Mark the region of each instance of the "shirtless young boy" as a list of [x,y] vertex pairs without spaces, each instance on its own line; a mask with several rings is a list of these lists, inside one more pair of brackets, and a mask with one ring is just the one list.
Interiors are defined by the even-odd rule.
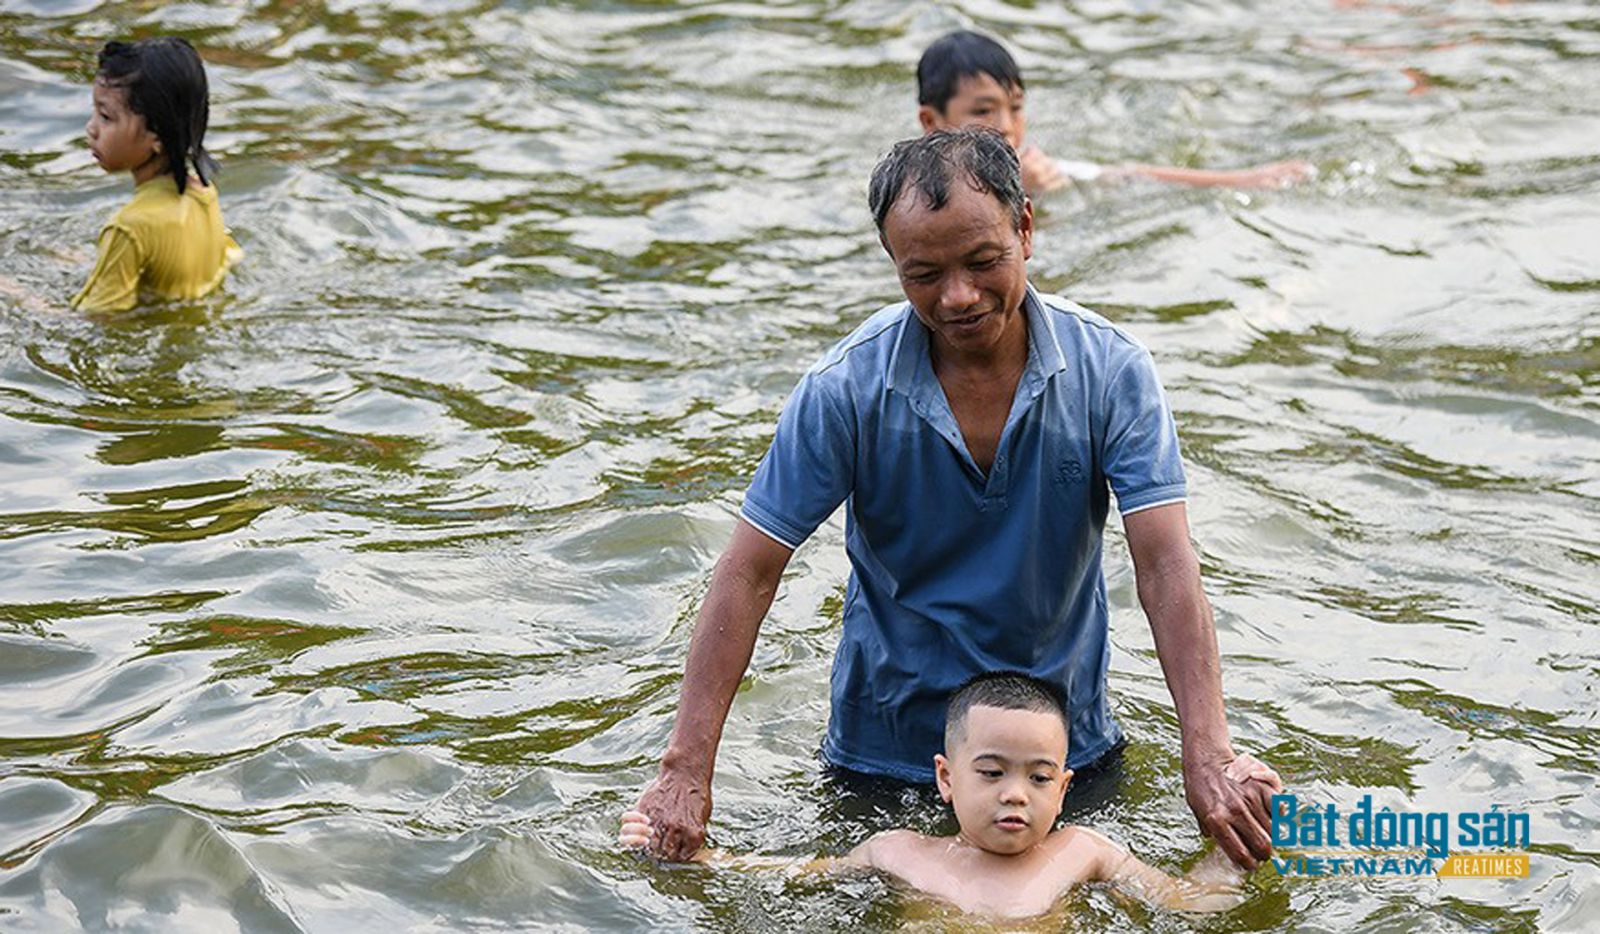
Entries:
[[1073,181],[1109,180],[1132,176],[1196,187],[1268,188],[1290,185],[1314,175],[1314,169],[1307,161],[1286,161],[1239,170],[1212,170],[1141,164],[1102,166],[1085,162],[1052,159],[1034,145],[1024,143],[1024,82],[1014,58],[996,40],[973,31],[956,31],[930,44],[918,63],[918,119],[925,133],[973,124],[987,125],[1001,132],[1018,151],[1024,185],[1031,196],[1063,187]]
[[[1216,848],[1181,880],[1139,861],[1120,846],[1093,830],[1069,825],[1053,830],[1073,771],[1065,768],[1068,725],[1062,702],[1050,685],[1021,673],[999,672],[976,676],[957,690],[948,703],[944,754],[934,756],[938,792],[954,809],[960,829],[954,837],[930,837],[904,828],[876,834],[843,857],[811,861],[731,856],[703,849],[694,860],[741,867],[866,868],[880,870],[968,912],[1009,917],[1024,917],[1047,912],[1074,884],[1107,881],[1158,906],[1189,911],[1223,911],[1244,901],[1238,886],[1244,875]],[[624,814],[619,843],[633,848],[648,845],[652,829],[647,816],[633,810]],[[1241,756],[1231,777],[1240,782],[1263,781],[1281,791],[1281,783],[1271,769],[1247,756]]]

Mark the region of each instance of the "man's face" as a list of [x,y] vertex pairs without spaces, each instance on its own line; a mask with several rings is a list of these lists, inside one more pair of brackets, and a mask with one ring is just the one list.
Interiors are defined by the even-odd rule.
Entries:
[[987,126],[999,131],[1017,150],[1021,149],[1025,133],[1025,119],[1023,110],[1024,92],[1019,86],[1004,87],[989,74],[980,74],[961,77],[955,94],[948,100],[942,113],[929,105],[919,106],[919,121],[926,132],[976,125]]
[[1071,771],[1064,768],[1067,749],[1067,734],[1060,717],[1053,713],[975,706],[970,709],[955,748],[935,757],[936,777],[941,796],[954,807],[964,840],[996,854],[1015,855],[1026,851],[1047,838],[1059,814]]
[[158,147],[157,137],[147,127],[145,118],[128,108],[125,89],[96,80],[93,86],[93,104],[91,116],[86,126],[86,134],[90,151],[104,170],[114,173],[133,170],[148,162]]
[[946,350],[979,354],[994,350],[1018,326],[1025,326],[1020,313],[1027,286],[1025,262],[1031,255],[1032,205],[1025,203],[1021,225],[1014,227],[1010,213],[994,195],[974,189],[966,178],[953,179],[949,197],[942,209],[932,211],[911,185],[901,194],[884,220],[882,240],[895,265],[904,292],[922,323],[933,333],[936,343]]

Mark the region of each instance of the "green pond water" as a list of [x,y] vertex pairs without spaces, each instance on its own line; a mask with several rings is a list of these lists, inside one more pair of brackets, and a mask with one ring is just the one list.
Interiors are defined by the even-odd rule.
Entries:
[[[883,930],[968,924],[873,877],[831,880],[652,866],[613,849],[617,817],[652,775],[671,723],[692,617],[785,396],[811,360],[899,291],[864,208],[865,178],[881,152],[916,129],[911,73],[922,47],[949,29],[973,25],[1004,37],[1024,66],[1032,138],[1057,157],[1221,167],[1306,157],[1317,179],[1287,191],[1237,193],[1132,183],[1079,189],[1042,200],[1033,281],[1106,313],[1152,347],[1176,410],[1190,474],[1192,523],[1217,621],[1234,741],[1275,764],[1302,799],[1352,808],[1363,794],[1400,809],[1527,811],[1533,845],[1528,879],[1253,877],[1246,906],[1204,920],[1157,912],[1091,887],[1034,923],[1039,930],[1592,931],[1600,928],[1600,8],[1583,2],[741,2],[560,4],[0,1],[0,271],[16,292],[0,297],[0,930]],[[131,191],[93,166],[82,139],[94,50],[108,37],[186,35],[208,59],[225,216],[248,256],[219,297],[101,319],[57,310],[87,273],[97,228]],[[925,794],[835,786],[817,762],[847,566],[838,516],[797,553],[734,706],[718,766],[713,837],[727,848],[777,854],[835,852],[896,823],[946,831],[951,822]],[[1069,813],[1171,870],[1202,852],[1178,774],[1178,732],[1117,528],[1108,535],[1114,709],[1132,739],[1120,768],[1069,794]]]

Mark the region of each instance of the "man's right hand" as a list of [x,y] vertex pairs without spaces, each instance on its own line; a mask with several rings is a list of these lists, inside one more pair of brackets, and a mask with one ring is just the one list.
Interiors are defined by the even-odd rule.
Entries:
[[647,848],[651,853],[670,861],[690,861],[704,844],[712,806],[710,782],[701,780],[681,771],[663,767],[656,779],[646,788],[634,810],[646,817],[650,832]]

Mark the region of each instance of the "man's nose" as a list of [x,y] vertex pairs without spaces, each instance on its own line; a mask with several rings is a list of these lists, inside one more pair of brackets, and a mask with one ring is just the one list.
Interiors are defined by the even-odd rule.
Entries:
[[977,302],[979,297],[978,290],[964,271],[957,271],[946,277],[940,297],[941,306],[948,311],[963,311]]
[[1027,799],[1026,790],[1022,781],[1014,780],[1005,783],[1002,787],[1000,801],[1007,804],[1019,804],[1026,803]]

